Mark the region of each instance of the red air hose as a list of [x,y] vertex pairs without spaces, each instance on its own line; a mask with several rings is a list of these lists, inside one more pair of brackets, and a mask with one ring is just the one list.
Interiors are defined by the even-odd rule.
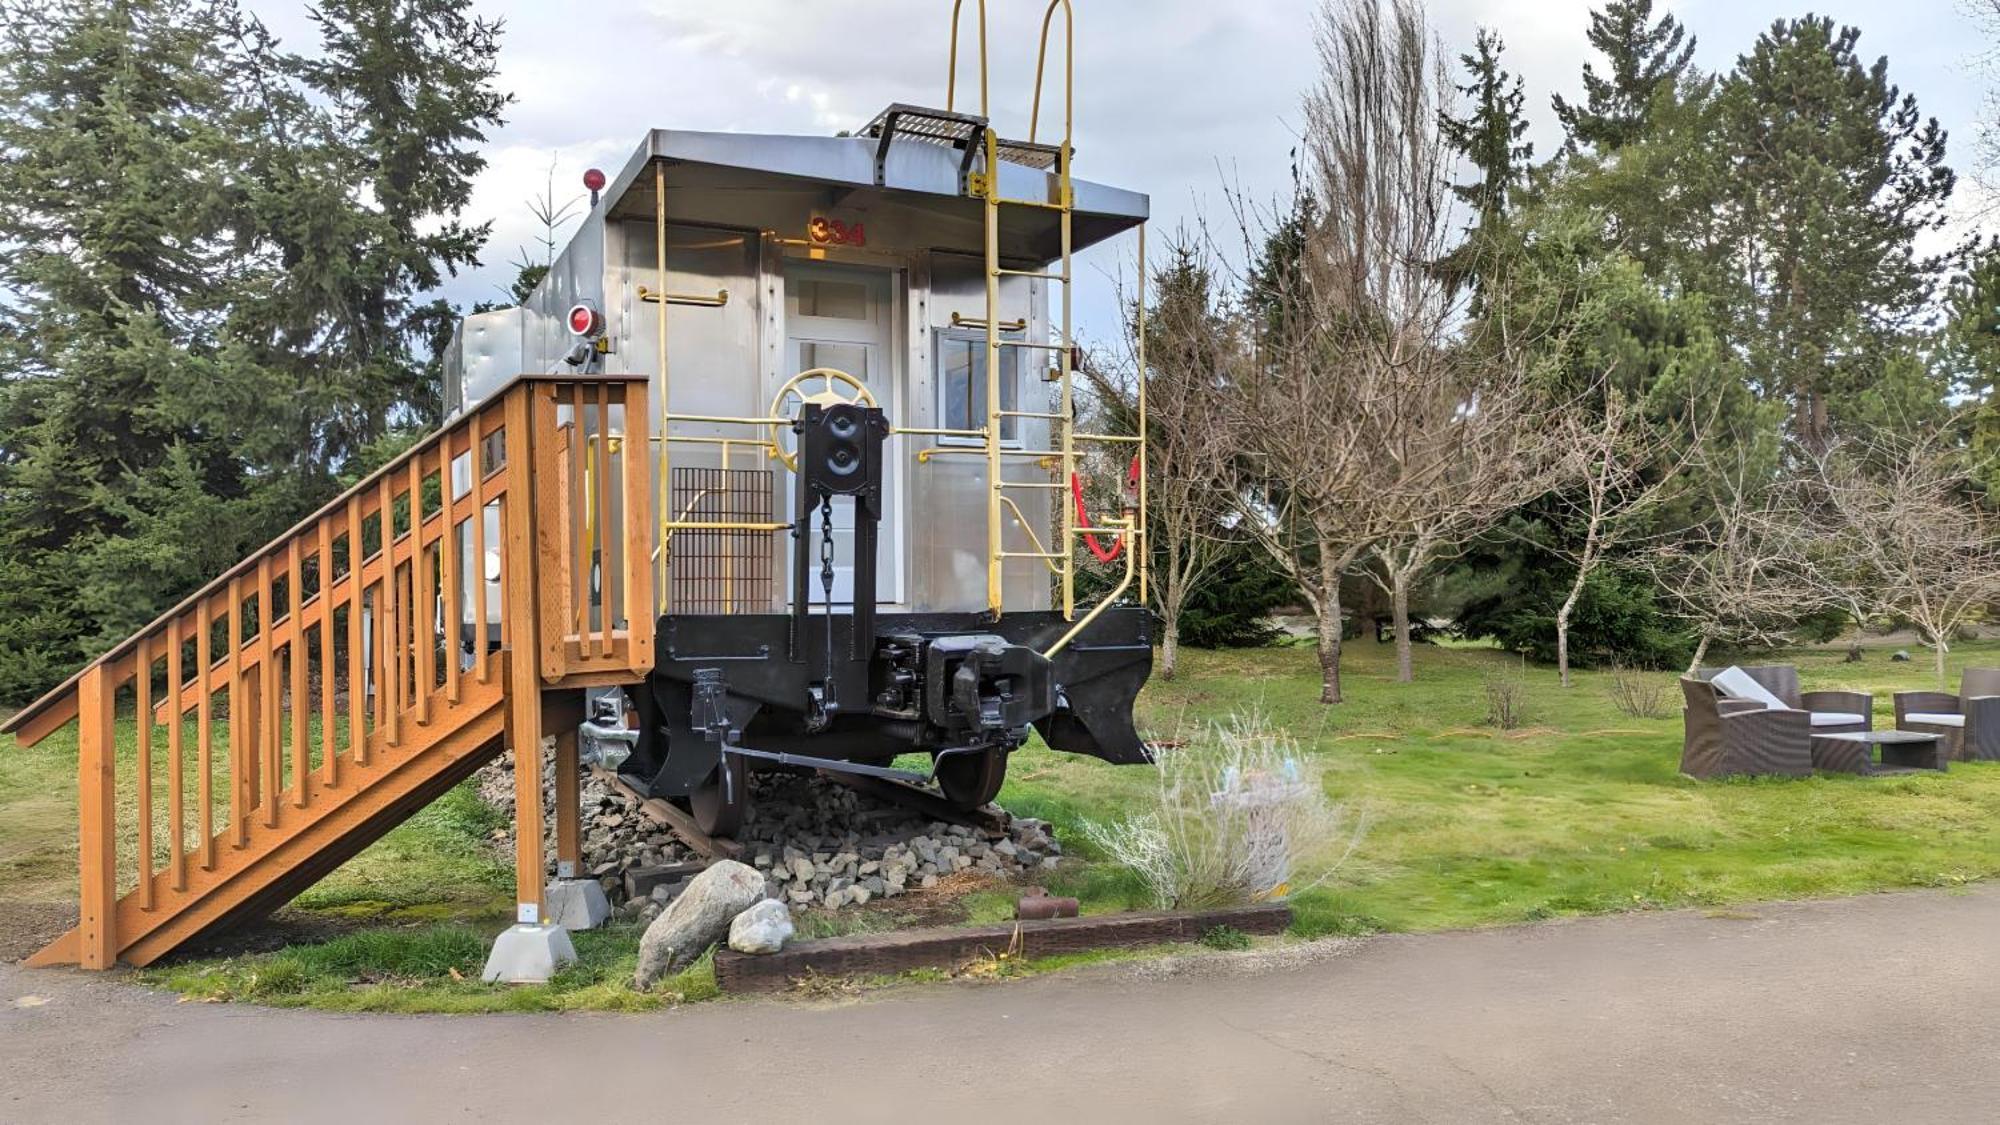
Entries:
[[[1125,537],[1121,534],[1110,548],[1104,548],[1093,533],[1085,532],[1083,538],[1092,555],[1101,562],[1112,562],[1119,558],[1125,546]],[[1077,474],[1073,473],[1069,477],[1078,521],[1085,527],[1091,526],[1091,520],[1085,503],[1083,487]],[[1135,456],[1131,463],[1128,478],[1129,485],[1136,490],[1140,469],[1139,459]]]

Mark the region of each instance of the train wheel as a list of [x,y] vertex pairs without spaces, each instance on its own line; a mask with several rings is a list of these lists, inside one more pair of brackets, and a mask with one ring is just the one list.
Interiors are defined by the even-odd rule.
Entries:
[[710,836],[731,837],[739,830],[749,805],[747,772],[733,755],[725,754],[715,770],[704,783],[689,795],[689,806],[697,827]]
[[1001,788],[1005,778],[1008,756],[1005,750],[996,748],[978,754],[966,753],[954,754],[935,760],[936,780],[945,798],[957,808],[967,811],[978,809],[994,800]]

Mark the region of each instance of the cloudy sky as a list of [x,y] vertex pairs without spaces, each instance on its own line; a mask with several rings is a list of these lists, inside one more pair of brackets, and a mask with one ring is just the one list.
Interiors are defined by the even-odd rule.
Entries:
[[[942,105],[950,4],[945,0],[598,0],[594,3],[476,0],[479,11],[506,19],[499,81],[517,100],[492,142],[471,217],[496,223],[484,265],[447,288],[459,302],[493,298],[514,272],[509,264],[539,233],[526,201],[542,193],[553,161],[558,198],[574,191],[585,168],[621,166],[648,127],[817,134],[861,126],[890,101]],[[1301,91],[1311,80],[1315,61],[1310,32],[1312,0],[1077,0],[1077,175],[1150,193],[1157,234],[1205,213],[1227,226],[1223,184],[1264,199],[1283,188]],[[1813,10],[1859,27],[1864,56],[1888,55],[1891,78],[1950,130],[1955,165],[1964,166],[1987,87],[1977,67],[1982,41],[1961,0],[1680,0],[1666,3],[1699,38],[1698,65],[1725,70],[1774,19]],[[1577,95],[1590,0],[1431,0],[1431,17],[1453,51],[1466,48],[1479,24],[1496,26],[1505,37],[1511,69],[1525,77],[1538,155],[1551,152],[1560,138],[1549,105],[1551,93]],[[1025,0],[993,0],[992,50],[994,118],[1005,135],[1024,135],[1041,4]],[[1112,246],[1090,256],[1080,311],[1086,336],[1115,329],[1110,276],[1130,265],[1130,246]],[[252,0],[251,6],[296,47],[310,46],[311,30],[299,0]]]

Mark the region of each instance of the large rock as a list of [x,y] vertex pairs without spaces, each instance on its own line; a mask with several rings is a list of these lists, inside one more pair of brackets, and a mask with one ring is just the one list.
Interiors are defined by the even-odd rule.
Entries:
[[731,949],[746,954],[766,954],[779,952],[794,933],[790,912],[780,901],[766,899],[755,904],[735,917],[729,928],[728,942]]
[[642,991],[673,970],[699,957],[706,948],[725,939],[732,919],[765,897],[765,877],[753,867],[731,860],[714,863],[696,877],[647,928],[641,940],[634,986]]

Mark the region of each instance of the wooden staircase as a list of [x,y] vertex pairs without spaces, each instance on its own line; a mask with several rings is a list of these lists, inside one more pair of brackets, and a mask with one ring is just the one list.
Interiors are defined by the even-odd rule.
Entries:
[[[553,732],[572,779],[582,688],[642,680],[653,661],[652,474],[644,376],[522,376],[220,577],[0,726],[30,746],[73,719],[79,723],[79,925],[32,957],[29,965],[145,965],[196,937],[274,909],[501,752],[516,754],[518,919],[540,921],[543,871],[540,735]],[[576,860],[575,810],[558,804],[558,856]]]

